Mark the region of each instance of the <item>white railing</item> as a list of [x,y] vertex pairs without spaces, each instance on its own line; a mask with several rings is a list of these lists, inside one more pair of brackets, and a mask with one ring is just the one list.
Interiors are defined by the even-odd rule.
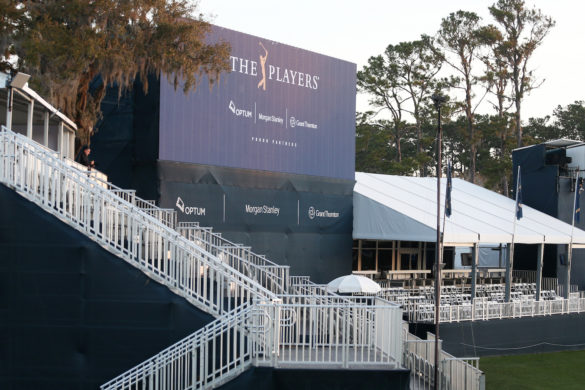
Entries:
[[[403,362],[406,368],[411,370],[411,389],[434,389],[435,379],[435,341],[432,334],[428,334],[428,340],[423,340],[405,331],[404,350]],[[457,358],[443,351],[440,345],[439,364],[438,372],[440,377],[438,385],[438,389],[451,390],[485,390],[485,376],[479,368],[479,358]]]
[[86,171],[79,170],[62,161],[56,153],[23,136],[3,128],[0,132],[0,181],[13,188],[23,196],[101,244],[105,248],[141,270],[155,280],[210,314],[218,316],[252,299],[261,300],[277,299],[273,293],[189,241],[170,228],[107,188]]
[[[577,297],[566,299],[558,298],[551,300],[521,300],[513,302],[496,302],[476,299],[473,304],[469,303],[460,305],[441,305],[440,310],[440,322],[453,322],[496,319],[542,316],[585,312],[585,298]],[[435,308],[434,304],[424,303],[416,303],[408,310],[409,321],[434,323],[435,315]]]
[[[241,373],[251,365],[253,357],[264,354],[266,345],[257,343],[255,335],[263,333],[265,329],[261,327],[263,322],[262,313],[254,306],[242,305],[230,313],[200,329],[196,332],[159,353],[141,364],[122,374],[101,386],[101,390],[144,389],[160,389],[169,390],[214,388],[228,381]],[[267,341],[271,341],[271,337],[266,337]]]
[[282,303],[278,304],[279,308],[278,325],[279,342],[278,347],[278,366],[326,366],[342,368],[372,366],[401,367],[402,349],[401,329],[402,325],[402,312],[397,305],[374,297],[359,297],[309,296],[292,295],[282,297]]
[[[181,390],[188,389],[215,388],[236,376],[252,365],[279,367],[303,367],[315,365],[344,368],[361,368],[375,365],[400,367],[402,362],[402,349],[400,309],[389,303],[373,298],[365,300],[350,300],[334,299],[306,302],[314,297],[286,297],[283,302],[258,302],[252,305],[243,305],[137,366],[101,386],[101,390],[150,389]],[[395,325],[399,326],[395,332],[390,332]]]
[[[301,295],[324,296],[338,296],[337,294],[328,292],[326,285],[317,284],[311,281],[308,276],[292,276],[290,284],[290,295]],[[378,297],[382,299],[384,297]]]
[[250,247],[235,244],[224,238],[218,233],[214,233],[211,228],[200,227],[197,223],[182,222],[178,224],[177,231],[189,240],[194,242],[205,250],[215,255],[231,267],[252,279],[257,281],[266,288],[276,294],[284,294],[288,293],[289,279],[289,266],[281,266],[265,258],[252,252]]

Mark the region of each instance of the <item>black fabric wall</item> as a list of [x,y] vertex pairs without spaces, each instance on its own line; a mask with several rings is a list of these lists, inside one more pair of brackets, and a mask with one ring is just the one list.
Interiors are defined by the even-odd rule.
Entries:
[[264,368],[254,367],[218,389],[225,390],[293,390],[301,389],[308,390],[373,390],[382,389],[405,390],[409,389],[410,377],[409,371],[405,370],[333,370],[315,369],[295,370]]
[[82,235],[4,186],[0,185],[0,390],[43,389],[75,390],[96,389],[100,385],[152,356],[210,322],[212,317],[196,309],[186,301]]
[[[570,224],[572,223],[573,204],[575,192],[571,190],[573,180],[566,177],[560,177],[559,165],[546,165],[546,150],[545,145],[541,144],[513,151],[514,181],[518,166],[521,166],[521,175],[523,191],[523,201],[527,205]],[[545,245],[543,276],[548,277],[558,277],[561,285],[565,279],[566,268],[560,261],[560,254],[566,256],[567,250],[566,245]],[[571,267],[571,283],[577,285],[581,291],[585,288],[585,249],[576,249],[573,253],[573,261]],[[516,259],[526,256],[531,256],[535,249],[522,249]],[[581,216],[580,221],[575,221],[575,227],[585,230],[585,217]],[[520,268],[526,265],[515,261],[515,269],[536,269],[534,268]]]
[[527,205],[554,217],[558,217],[558,201],[557,178],[559,169],[557,165],[545,165],[545,145],[536,145],[529,147],[513,151],[513,166],[514,180],[511,187],[514,191],[516,184],[517,167],[521,166],[521,175],[523,202]]
[[252,250],[279,264],[291,266],[291,275],[309,275],[316,282],[325,283],[338,276],[351,272],[352,261],[353,181],[330,179],[312,176],[248,170],[159,161],[158,165],[158,178],[161,207],[177,209],[179,221],[197,221],[203,226],[211,226],[231,241],[251,246]]
[[[486,321],[467,321],[456,323],[441,323],[440,328],[440,337],[443,341],[443,349],[456,357],[510,355],[549,352],[568,350],[582,350],[585,343],[585,313],[574,314],[532,317],[528,317],[513,319],[498,319]],[[422,338],[426,338],[426,331],[434,333],[434,326],[427,324],[410,324],[410,332],[416,334]]]
[[142,82],[136,82],[132,89],[119,96],[117,87],[109,87],[101,106],[103,117],[96,127],[96,132],[91,141],[91,156],[96,162],[97,169],[107,174],[110,181],[121,188],[130,189],[135,189],[143,199],[156,200],[157,194],[157,187],[154,181],[156,177],[156,161],[158,157],[159,96],[160,84],[156,77],[150,76],[148,80],[148,94],[144,93]]

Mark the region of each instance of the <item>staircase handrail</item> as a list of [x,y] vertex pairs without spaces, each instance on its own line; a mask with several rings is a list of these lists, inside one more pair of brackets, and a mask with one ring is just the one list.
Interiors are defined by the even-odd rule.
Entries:
[[[256,306],[246,303],[210,323],[183,339],[170,346],[149,359],[100,386],[100,390],[110,390],[136,388],[140,382],[147,384],[166,379],[164,373],[168,365],[178,361],[182,363],[185,370],[183,378],[175,379],[167,378],[172,382],[182,381],[182,388],[201,388],[205,385],[215,387],[247,369],[252,363],[253,354],[261,352],[252,346],[253,340],[244,322],[256,310]],[[209,351],[204,350],[209,342],[219,346],[221,341],[229,343],[230,340],[224,340],[224,334],[231,332],[239,332],[237,350],[241,353],[236,354],[232,350],[232,356],[221,356],[228,359],[221,367],[209,367],[215,364],[215,359],[212,363],[209,358]],[[205,359],[200,358],[205,355]]]
[[189,240],[194,241],[200,245],[205,244],[205,249],[221,258],[234,268],[251,278],[257,281],[271,291],[277,294],[284,294],[288,292],[290,267],[279,265],[267,259],[252,252],[250,248],[230,241],[221,236],[221,234],[215,233],[208,227],[200,227],[198,223],[184,222],[180,222],[177,227],[177,231]]
[[[118,255],[156,280],[187,299],[193,304],[214,315],[219,315],[249,298],[266,299],[276,299],[276,295],[266,289],[254,280],[245,276],[181,236],[175,231],[124,199],[111,192],[87,173],[71,167],[60,159],[58,155],[26,137],[15,133],[3,127],[0,133],[3,141],[0,176],[37,204],[102,244],[105,248]],[[18,156],[20,160],[33,160],[25,167],[26,161],[17,166],[17,156],[8,155],[9,139],[13,142],[14,154],[18,147],[22,148],[22,156]],[[209,279],[209,283],[202,286],[193,278],[200,270],[202,279]],[[9,172],[11,162],[15,171]],[[152,252],[150,258],[146,251]]]

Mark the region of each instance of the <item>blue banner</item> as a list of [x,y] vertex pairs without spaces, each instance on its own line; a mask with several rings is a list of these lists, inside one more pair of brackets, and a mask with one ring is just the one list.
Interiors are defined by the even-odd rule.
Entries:
[[163,160],[329,177],[354,180],[356,68],[355,64],[227,29],[215,27],[209,41],[223,40],[230,43],[232,49],[230,59],[231,72],[221,76],[219,83],[210,90],[204,78],[195,92],[184,94],[180,87],[176,90],[165,78],[161,78],[159,159]]

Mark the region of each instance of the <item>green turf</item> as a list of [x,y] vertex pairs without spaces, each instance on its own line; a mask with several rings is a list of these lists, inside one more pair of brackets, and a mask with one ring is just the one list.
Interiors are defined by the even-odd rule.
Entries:
[[568,352],[548,353],[497,357],[481,357],[480,362],[480,368],[486,375],[486,390],[521,389],[585,389],[585,351],[566,351]]

